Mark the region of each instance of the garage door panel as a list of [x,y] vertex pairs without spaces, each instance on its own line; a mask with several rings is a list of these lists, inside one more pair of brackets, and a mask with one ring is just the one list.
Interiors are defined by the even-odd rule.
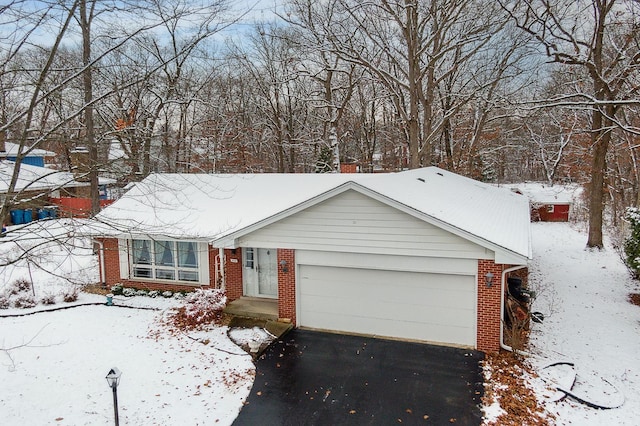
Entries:
[[435,274],[410,272],[300,265],[299,308],[301,325],[310,327],[366,334],[475,346],[476,302],[474,276]]

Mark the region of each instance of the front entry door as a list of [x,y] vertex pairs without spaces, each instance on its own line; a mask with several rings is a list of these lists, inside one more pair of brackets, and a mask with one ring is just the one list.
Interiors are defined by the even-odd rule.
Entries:
[[244,248],[244,269],[243,274],[245,296],[277,298],[277,249],[249,248]]

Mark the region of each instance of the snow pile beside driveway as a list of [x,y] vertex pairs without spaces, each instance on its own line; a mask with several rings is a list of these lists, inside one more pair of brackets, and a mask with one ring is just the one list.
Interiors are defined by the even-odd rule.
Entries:
[[585,249],[586,234],[565,223],[534,223],[532,229],[534,259],[530,269],[530,286],[539,293],[532,309],[543,312],[546,318],[542,324],[532,323],[530,351],[534,354],[530,359],[534,367],[540,371],[547,365],[557,362],[569,362],[574,364],[577,385],[574,390],[586,396],[592,401],[614,406],[622,402],[622,407],[605,410],[594,409],[568,398],[553,402],[557,396],[545,389],[545,383],[540,379],[534,382],[541,399],[546,400],[545,409],[556,416],[554,423],[560,425],[639,425],[640,420],[640,308],[628,302],[629,293],[638,291],[638,282],[632,280],[617,252],[609,246],[603,251]]

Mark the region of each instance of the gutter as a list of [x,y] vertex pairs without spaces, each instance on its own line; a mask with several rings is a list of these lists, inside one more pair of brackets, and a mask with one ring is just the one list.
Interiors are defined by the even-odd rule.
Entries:
[[514,348],[505,344],[504,341],[504,326],[505,320],[504,316],[505,298],[505,291],[506,275],[507,273],[527,267],[527,265],[521,265],[508,268],[503,271],[501,277],[501,306],[500,317],[501,321],[500,330],[500,346],[501,348],[511,352],[515,352],[521,355],[526,355],[526,353],[518,350],[514,350]]

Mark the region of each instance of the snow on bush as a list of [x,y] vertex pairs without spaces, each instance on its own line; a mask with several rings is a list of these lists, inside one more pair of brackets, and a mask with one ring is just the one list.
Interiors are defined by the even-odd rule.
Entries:
[[640,277],[640,209],[633,207],[626,208],[625,219],[630,223],[631,234],[624,240],[624,250],[626,258],[625,258],[627,266],[636,278]]
[[125,288],[122,290],[122,294],[127,297],[132,297],[136,295],[136,290],[132,288]]
[[63,299],[63,301],[68,303],[77,301],[79,296],[80,291],[80,287],[70,287],[66,289],[65,289],[62,295]]
[[226,305],[227,299],[224,290],[214,289],[197,289],[196,291],[185,296],[183,305],[175,313],[171,315],[171,319],[174,325],[181,329],[195,329],[207,324],[217,323],[221,320],[223,310]]
[[21,293],[14,298],[13,303],[13,304],[15,308],[30,308],[35,307],[37,303],[36,302],[34,298],[31,294]]

